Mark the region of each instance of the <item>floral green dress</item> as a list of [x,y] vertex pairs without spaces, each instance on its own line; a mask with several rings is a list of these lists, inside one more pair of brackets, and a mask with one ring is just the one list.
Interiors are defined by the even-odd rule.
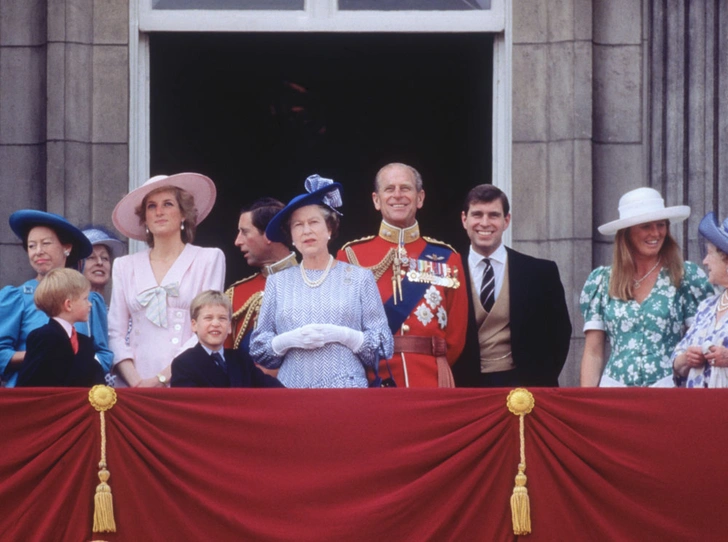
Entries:
[[634,300],[624,301],[610,297],[608,291],[612,267],[600,267],[592,271],[585,284],[580,297],[580,306],[584,319],[584,331],[595,330],[605,331],[611,345],[611,354],[605,368],[604,374],[628,386],[650,386],[662,378],[672,374],[671,354],[691,323],[701,301],[714,294],[713,288],[708,282],[705,273],[693,262],[685,262],[683,279],[678,290],[673,286],[665,268],[661,269],[652,291],[641,304]]

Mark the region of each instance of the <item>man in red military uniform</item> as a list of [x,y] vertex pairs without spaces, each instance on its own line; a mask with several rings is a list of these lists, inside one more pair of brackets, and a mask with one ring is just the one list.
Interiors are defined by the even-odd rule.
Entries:
[[379,374],[383,380],[391,375],[398,387],[449,387],[453,385],[450,367],[458,358],[464,346],[466,334],[468,306],[467,293],[463,283],[463,264],[457,252],[447,244],[421,235],[415,213],[422,207],[425,196],[420,175],[413,167],[404,164],[393,163],[385,166],[377,173],[373,195],[374,206],[383,215],[379,234],[347,243],[338,254],[338,259],[371,269],[375,276],[395,341],[395,353],[392,359],[380,361]]
[[238,232],[235,244],[240,249],[250,266],[259,268],[262,270],[231,285],[225,292],[232,302],[233,310],[232,324],[233,332],[226,341],[225,347],[238,349],[247,355],[250,335],[255,326],[262,301],[267,276],[274,273],[297,264],[295,254],[284,244],[268,240],[264,233],[267,226],[274,215],[284,207],[283,203],[272,198],[261,198],[249,206],[243,208],[239,217]]

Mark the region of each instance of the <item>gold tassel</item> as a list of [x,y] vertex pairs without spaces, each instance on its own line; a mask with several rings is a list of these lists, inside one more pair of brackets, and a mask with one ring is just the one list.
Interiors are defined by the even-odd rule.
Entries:
[[113,407],[116,402],[116,394],[113,388],[103,385],[96,385],[89,391],[89,400],[91,404],[100,414],[101,450],[101,459],[99,463],[99,469],[98,476],[101,483],[97,485],[94,500],[94,515],[93,532],[116,532],[116,526],[113,511],[113,501],[111,489],[107,482],[110,476],[106,462],[106,438],[105,411]]
[[516,388],[509,393],[507,404],[509,411],[519,416],[520,462],[518,466],[518,472],[515,478],[515,486],[510,500],[512,516],[513,531],[515,535],[526,535],[531,533],[530,501],[526,485],[527,481],[526,471],[524,417],[531,412],[535,404],[533,396],[529,391],[523,388]]

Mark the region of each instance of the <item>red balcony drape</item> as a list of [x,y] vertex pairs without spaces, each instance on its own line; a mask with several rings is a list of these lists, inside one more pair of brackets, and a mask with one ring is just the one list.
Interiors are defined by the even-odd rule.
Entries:
[[[506,409],[507,390],[118,390],[118,402],[107,414],[107,453],[117,533],[91,533],[93,506],[100,450],[99,414],[89,405],[87,389],[0,389],[0,540],[215,541],[496,541],[526,538],[513,536],[509,501],[519,460],[518,419]],[[531,389],[537,406],[525,419],[527,471],[533,531],[528,540],[725,540],[728,534],[724,518],[728,485],[728,390]]]

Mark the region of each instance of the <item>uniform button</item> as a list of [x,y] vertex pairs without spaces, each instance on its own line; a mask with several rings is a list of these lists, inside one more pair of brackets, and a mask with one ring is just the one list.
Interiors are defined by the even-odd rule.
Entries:
[[175,337],[176,338],[172,338],[171,341],[174,344],[178,344],[179,342],[179,338]]
[[174,329],[178,331],[182,329],[180,328],[183,327],[179,324],[175,324]]
[[403,333],[406,333],[410,331],[410,326],[406,324],[403,324],[401,329]]

